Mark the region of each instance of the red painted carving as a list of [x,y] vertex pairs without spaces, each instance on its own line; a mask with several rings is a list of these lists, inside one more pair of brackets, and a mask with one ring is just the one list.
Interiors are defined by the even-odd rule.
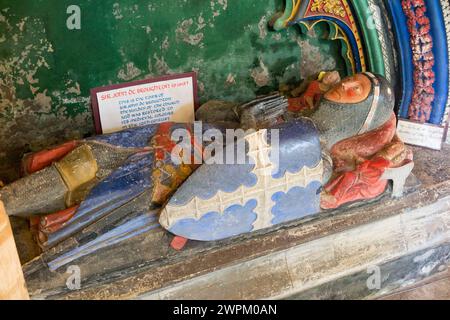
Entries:
[[305,92],[298,97],[288,99],[288,110],[292,112],[299,112],[309,110],[314,110],[317,106],[321,99],[324,94],[331,89],[332,86],[340,82],[341,80],[339,73],[335,71],[331,72],[322,72],[318,79],[313,81],[309,83]]
[[[171,134],[171,130],[174,124],[175,123],[169,122],[160,124],[156,133],[152,140],[152,146],[155,151],[155,156],[156,160],[163,161],[166,159],[167,155],[171,154],[173,150],[177,145],[172,139]],[[191,164],[197,164],[200,160],[195,161],[195,156],[202,155],[202,148],[201,144],[195,140],[195,136],[192,131],[189,125],[186,125],[184,129],[188,131],[191,137],[191,145],[195,151],[191,157]]]
[[431,26],[429,18],[426,16],[427,8],[424,0],[402,0],[402,7],[407,19],[408,28],[410,35],[410,42],[413,53],[414,75],[414,88],[412,100],[409,110],[409,116],[411,120],[418,121],[424,123],[430,119],[435,93],[432,86],[435,82],[435,75],[432,69],[434,65],[433,40],[430,31]]
[[333,177],[329,183],[325,186],[325,190],[322,195],[321,207],[324,209],[334,209],[344,204],[362,200],[367,200],[375,198],[380,195],[385,191],[388,181],[381,178],[387,168],[393,168],[403,165],[405,161],[412,161],[412,155],[402,142],[396,135],[396,116],[393,114],[390,120],[380,128],[361,135],[350,138],[340,142],[332,148],[331,153],[334,165],[333,173]]
[[318,103],[325,92],[325,91],[321,89],[321,85],[320,81],[316,80],[310,84],[304,94],[303,93],[300,97],[288,99],[288,110],[292,112],[299,112],[305,110],[312,110]]
[[387,184],[387,180],[382,180],[381,177],[384,173],[385,169],[389,167],[389,161],[381,157],[371,160],[367,160],[357,166],[356,170],[345,172],[332,181],[325,187],[328,197],[322,197],[321,206],[324,209],[333,209],[350,202],[375,198],[385,191]]
[[74,216],[79,206],[75,206],[55,213],[50,214],[40,217],[34,217],[30,218],[30,229],[32,233],[36,236],[38,244],[42,246],[47,240],[49,235],[58,231],[64,227]]
[[48,150],[44,150],[30,155],[25,157],[22,163],[23,171],[27,174],[31,174],[35,172],[39,171],[49,166],[54,162],[58,161],[61,159],[77,147],[78,142],[74,141],[70,141],[54,148]]
[[188,241],[188,239],[179,236],[175,236],[172,240],[170,246],[175,250],[180,251],[184,248]]
[[66,222],[73,218],[79,206],[75,206],[55,213],[44,216],[40,218],[40,231],[41,231],[47,234],[55,232],[59,230],[64,226]]

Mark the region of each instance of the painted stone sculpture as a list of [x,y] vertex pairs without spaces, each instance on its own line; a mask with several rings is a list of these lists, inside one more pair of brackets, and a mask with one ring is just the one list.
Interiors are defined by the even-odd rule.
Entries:
[[[268,143],[264,137],[265,129],[245,137],[249,148],[247,154],[254,162],[242,165],[205,164],[195,171],[177,191],[162,211],[159,221],[164,228],[177,235],[194,240],[218,240],[262,229],[320,212],[320,192],[323,174],[320,143],[317,130],[310,119],[298,119],[272,127],[270,132],[279,132],[279,150],[275,150],[273,144]],[[279,163],[277,167],[269,155],[278,151]],[[267,133],[268,141],[272,138]]]
[[[375,198],[385,191],[388,178],[394,181],[395,196],[398,196],[406,178],[413,168],[412,153],[396,135],[396,118],[393,112],[395,100],[392,89],[384,78],[368,73],[364,73],[347,78],[326,93],[319,109],[312,117],[320,131],[325,150],[329,150],[333,164],[333,175],[326,185],[322,198],[322,209],[333,209],[350,202]],[[342,120],[352,123],[347,130],[340,130]]]
[[[167,123],[149,126],[72,142],[31,156],[24,161],[24,171],[30,175],[0,190],[0,198],[5,204],[8,214],[27,217],[38,216],[34,221],[41,247],[48,249],[69,238],[71,243],[64,243],[58,258],[48,264],[55,269],[77,258],[130,237],[162,227],[181,237],[202,241],[218,240],[261,229],[319,213],[321,209],[335,208],[351,202],[375,198],[386,190],[388,180],[394,180],[395,195],[401,195],[404,182],[411,171],[413,163],[411,154],[395,135],[394,99],[392,89],[384,78],[368,73],[362,73],[345,79],[332,87],[321,100],[311,118],[284,119],[289,101],[277,94],[259,98],[243,105],[221,104],[222,108],[229,108],[227,112],[215,113],[216,104],[207,104],[198,111],[196,116],[214,118],[216,124],[203,123],[199,137],[211,130],[225,134],[227,128],[253,128],[259,130],[247,132],[233,147],[242,142],[245,147],[245,158],[242,164],[210,164],[197,158],[210,146],[199,139],[194,125]],[[192,152],[181,157],[190,160],[174,164],[171,156],[178,145],[171,137],[178,128],[194,134],[189,140]],[[219,157],[226,153],[227,145],[222,142],[220,151],[215,157]]]
[[322,96],[341,80],[339,73],[336,71],[331,72],[321,72],[319,75],[317,80],[314,80],[309,83],[304,91],[300,96],[295,98],[289,99],[289,105],[288,110],[292,112],[298,112],[312,110],[316,108],[322,97]]
[[[386,80],[370,73],[362,73],[347,78],[337,84],[326,93],[311,118],[319,131],[325,162],[333,164],[333,172],[330,178],[325,171],[321,181],[324,185],[321,203],[322,209],[333,209],[345,204],[357,201],[373,199],[385,192],[389,178],[394,181],[395,195],[399,196],[406,178],[413,168],[412,155],[396,135],[396,118],[394,112],[394,93]],[[270,177],[258,175],[254,172],[264,168],[249,168],[244,176],[234,177],[231,173],[218,177],[211,173],[220,171],[219,167],[204,165],[191,175],[171,199],[162,212],[160,222],[167,229],[173,233],[187,238],[199,240],[216,240],[241,233],[253,231],[269,227],[282,222],[298,219],[315,209],[308,206],[314,198],[308,192],[311,166],[303,166],[305,173],[301,173],[302,166],[292,173],[298,177],[304,175],[306,182],[296,186],[277,183],[275,176]],[[309,156],[306,148],[293,154],[283,154],[283,146],[289,146],[289,143],[280,144],[280,161],[291,161],[298,165],[304,162],[305,154]],[[244,179],[230,190],[223,190],[224,181],[239,181]],[[257,181],[250,184],[244,178],[250,174],[255,174]],[[301,136],[296,136],[293,131],[287,136],[299,142],[303,141]],[[230,225],[229,235],[218,225]],[[205,188],[196,187],[202,183],[206,184]],[[288,171],[280,177],[287,179]],[[257,184],[265,184],[264,189]],[[305,190],[309,197],[304,197]]]

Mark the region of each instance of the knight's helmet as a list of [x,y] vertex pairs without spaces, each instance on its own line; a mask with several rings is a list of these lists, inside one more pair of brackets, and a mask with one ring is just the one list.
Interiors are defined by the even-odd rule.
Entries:
[[356,103],[337,103],[324,98],[321,101],[318,109],[311,117],[314,121],[320,133],[325,146],[329,149],[338,142],[353,136],[359,135],[378,128],[388,121],[392,115],[395,104],[395,96],[391,84],[382,76],[373,74],[365,71],[364,75],[370,79],[371,83],[371,89],[367,98],[360,102]]

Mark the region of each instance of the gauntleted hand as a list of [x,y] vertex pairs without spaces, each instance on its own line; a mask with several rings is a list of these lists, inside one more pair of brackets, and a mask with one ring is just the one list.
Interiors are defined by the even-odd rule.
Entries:
[[254,100],[244,104],[236,106],[234,110],[240,120],[241,127],[246,130],[249,129],[254,129],[267,128],[277,123],[279,117],[283,115],[287,111],[288,105],[288,100],[278,93],[276,93],[271,95],[259,97]]

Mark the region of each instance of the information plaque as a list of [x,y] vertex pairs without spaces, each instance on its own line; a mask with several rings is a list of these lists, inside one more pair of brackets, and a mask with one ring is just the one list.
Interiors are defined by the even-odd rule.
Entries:
[[95,88],[91,90],[91,97],[95,128],[98,134],[105,134],[119,131],[130,128],[169,121],[187,123],[194,122],[195,118],[195,109],[197,106],[197,86],[196,75],[193,71],[192,73],[173,75],[121,84]]

